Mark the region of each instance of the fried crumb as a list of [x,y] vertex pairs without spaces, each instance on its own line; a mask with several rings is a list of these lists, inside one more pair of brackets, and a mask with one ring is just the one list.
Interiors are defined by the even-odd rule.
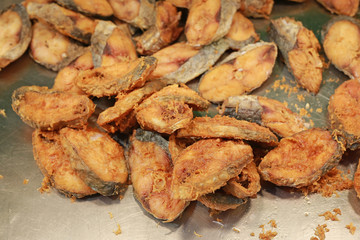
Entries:
[[218,222],[222,222],[223,220],[219,218],[216,218],[217,223]]
[[232,230],[235,232],[240,233],[240,229],[236,228],[237,227],[233,227]]
[[0,179],[3,179],[4,178],[3,175],[0,175]]
[[75,196],[71,196],[70,200],[71,198],[71,203],[77,202],[75,201],[77,200]]
[[50,182],[48,177],[44,177],[40,188],[38,188],[38,191],[41,193],[45,193],[43,192],[49,193],[50,191]]
[[304,96],[302,94],[298,94],[297,97],[298,101],[300,102],[304,102],[305,100]]
[[338,208],[334,208],[333,211],[335,213],[338,215],[342,215],[342,213],[340,209]]
[[117,223],[117,229],[112,232],[116,235],[118,235],[122,233],[121,229],[120,224]]
[[349,231],[353,236],[355,234],[356,228],[353,224],[352,222],[348,225],[346,225],[346,228],[350,230]]
[[317,108],[316,111],[318,113],[322,113],[322,108]]
[[214,209],[209,209],[209,216],[212,217],[217,215],[221,213],[222,212]]
[[327,211],[321,214],[318,215],[320,216],[322,216],[326,219],[324,220],[338,221],[339,221],[339,220],[337,216],[337,214],[334,214],[329,211]]
[[270,224],[271,227],[276,228],[277,228],[277,225],[275,220],[273,219],[269,221],[268,224]]
[[112,213],[110,212],[108,212],[110,219],[113,219],[114,217]]
[[5,110],[6,109],[0,109],[0,115],[6,118],[7,116]]
[[29,179],[24,179],[23,182],[24,186],[25,185],[29,183]]
[[309,240],[325,240],[325,233],[330,231],[328,230],[330,229],[328,229],[326,224],[320,225],[318,223],[318,225],[315,230],[315,231],[314,235],[318,237],[311,237],[311,239]]
[[259,235],[259,239],[264,240],[270,240],[274,238],[276,235],[277,237],[277,232],[269,230],[265,232],[261,232]]
[[255,234],[256,233],[252,232],[251,231],[250,236],[254,237],[252,236],[255,236]]
[[194,230],[194,235],[198,237],[203,237],[203,235],[199,234]]

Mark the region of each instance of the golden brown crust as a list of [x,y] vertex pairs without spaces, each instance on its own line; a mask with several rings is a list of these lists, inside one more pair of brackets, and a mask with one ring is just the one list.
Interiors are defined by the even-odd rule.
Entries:
[[56,0],[57,3],[63,6],[72,10],[77,11],[86,15],[92,16],[95,17],[110,17],[113,13],[113,11],[109,3],[105,0],[89,0],[85,1],[81,0]]
[[332,13],[340,14],[343,15],[354,16],[356,13],[359,7],[359,0],[340,0],[342,1],[334,0],[317,0],[319,3],[323,5],[326,9]]
[[357,197],[360,198],[360,164],[358,164],[356,171],[354,174],[354,188],[357,194]]

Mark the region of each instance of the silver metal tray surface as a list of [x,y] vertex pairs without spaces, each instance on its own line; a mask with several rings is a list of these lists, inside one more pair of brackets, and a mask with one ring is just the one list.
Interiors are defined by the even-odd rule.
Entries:
[[[46,69],[34,62],[27,53],[0,72],[0,109],[5,109],[6,117],[0,115],[0,173],[3,177],[0,181],[0,240],[45,240],[85,239],[90,240],[111,239],[226,239],[230,240],[243,239],[258,239],[262,230],[259,226],[264,224],[265,231],[272,230],[277,232],[275,239],[309,239],[314,236],[315,228],[325,223],[330,231],[326,233],[326,240],[349,239],[360,239],[360,202],[353,189],[340,192],[329,198],[323,197],[319,194],[312,194],[306,197],[299,193],[292,193],[286,189],[265,183],[257,198],[253,199],[236,209],[227,211],[213,217],[209,216],[209,210],[200,203],[192,202],[181,217],[171,223],[163,223],[144,211],[139,203],[133,198],[131,185],[127,190],[124,198],[95,196],[73,202],[55,190],[41,194],[38,190],[41,184],[43,177],[33,158],[31,139],[32,129],[23,123],[11,109],[11,94],[17,88],[24,85],[52,86],[56,73]],[[315,96],[297,87],[295,81],[279,58],[269,81],[253,93],[287,102],[290,109],[303,115],[308,123],[316,127],[327,127],[327,106],[329,98],[334,92],[335,88],[348,78],[331,66],[324,73],[324,80],[319,93]],[[313,30],[319,39],[322,26],[333,16],[313,0],[302,3],[293,3],[286,1],[276,1],[271,18],[290,16],[302,21],[305,26]],[[351,178],[358,161],[360,152],[347,152],[339,167],[350,172]],[[252,19],[262,40],[269,40],[266,32],[270,20],[260,19]],[[343,214],[338,216],[339,221],[327,221],[319,214],[339,208]],[[0,5],[1,10],[12,3],[20,1],[1,0]],[[345,226],[351,223],[357,227],[355,234],[351,234]],[[275,220],[278,228],[271,228],[270,220]],[[118,235],[114,233],[120,224],[122,233]],[[190,84],[196,87],[196,81]],[[27,178],[28,184],[23,183]]]

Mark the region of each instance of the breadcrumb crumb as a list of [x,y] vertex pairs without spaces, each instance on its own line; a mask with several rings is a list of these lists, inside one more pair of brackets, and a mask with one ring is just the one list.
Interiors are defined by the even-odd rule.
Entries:
[[320,225],[318,223],[318,225],[315,230],[315,231],[314,235],[318,237],[311,237],[311,239],[309,240],[325,240],[325,233],[330,231],[328,230],[330,229],[328,229],[326,224]]
[[0,179],[3,179],[4,178],[3,175],[0,175]]
[[41,193],[45,193],[43,192],[49,193],[50,191],[50,182],[48,177],[44,177],[40,188],[38,188],[38,191]]
[[337,214],[334,214],[329,211],[327,211],[321,214],[318,215],[320,216],[322,216],[326,219],[324,220],[338,221],[339,221],[339,220],[337,216]]
[[256,233],[252,232],[251,231],[250,236],[255,236],[255,234]]
[[349,231],[353,236],[355,234],[356,228],[353,224],[352,222],[348,225],[346,225],[346,228],[350,230]]
[[108,212],[110,219],[113,219],[114,217],[112,213],[110,212]]
[[117,229],[112,232],[116,235],[118,235],[122,233],[121,229],[120,224],[117,223]]
[[24,186],[25,185],[29,183],[29,179],[24,179],[23,182]]
[[194,230],[194,235],[198,237],[203,237],[203,235],[199,234]]
[[5,110],[6,109],[0,109],[0,115],[1,115],[6,118],[7,116]]
[[71,196],[70,200],[71,198],[71,203],[72,203],[76,202],[77,198],[75,196]]
[[235,232],[240,233],[240,229],[236,228],[237,227],[233,227],[232,230]]
[[273,219],[269,221],[268,224],[270,224],[271,227],[276,228],[277,228],[277,225],[275,220]]

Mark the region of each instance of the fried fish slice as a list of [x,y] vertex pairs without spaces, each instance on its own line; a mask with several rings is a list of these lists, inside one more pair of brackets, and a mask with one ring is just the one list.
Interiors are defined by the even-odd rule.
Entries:
[[34,128],[38,128],[42,130],[57,130],[63,127],[67,126],[75,128],[83,127],[92,113],[95,111],[95,105],[87,96],[64,92],[55,91],[47,88],[48,87],[30,86],[24,86],[15,90],[12,95],[12,108],[20,117],[25,123]]
[[220,189],[212,193],[210,193],[200,196],[197,200],[207,207],[213,210],[218,211],[226,211],[230,209],[235,209],[240,206],[246,204],[248,200],[247,198],[241,199],[234,196],[226,193],[221,189]]
[[268,128],[280,137],[287,137],[306,129],[304,121],[299,115],[293,112],[282,103],[276,100],[260,96],[251,95],[237,96],[230,97],[224,101],[219,113],[225,115],[237,118],[235,119],[245,120],[257,123]]
[[30,50],[29,54],[36,62],[54,71],[58,71],[63,68],[69,64],[78,57],[83,54],[88,50],[76,41],[69,38],[54,30],[49,26],[40,22],[36,22],[32,27],[32,39],[30,45]]
[[330,98],[328,108],[328,114],[330,122],[331,128],[339,130],[346,141],[347,148],[354,150],[360,148],[360,111],[359,107],[360,101],[360,83],[358,79],[348,80],[343,83],[336,89],[334,94]]
[[35,130],[32,135],[33,154],[37,164],[44,176],[48,178],[52,187],[56,188],[60,192],[69,197],[74,196],[77,198],[81,198],[87,196],[95,194],[96,192],[86,185],[71,166],[70,161],[66,154],[64,152],[60,142],[60,135],[56,132],[44,132],[39,130]]
[[83,71],[75,78],[76,85],[88,94],[94,96],[99,97],[116,95],[121,92],[125,92],[144,85],[146,81],[149,74],[155,69],[156,65],[156,58],[150,56],[148,57],[142,57],[138,59],[131,61],[121,62],[111,65]]
[[188,200],[195,200],[202,195],[213,192],[226,184],[228,180],[238,175],[242,171],[243,167],[253,160],[253,155],[251,147],[241,141],[232,140],[210,139],[204,139],[196,142],[185,149],[181,153],[175,160],[171,188],[172,189],[174,198]]
[[60,140],[66,154],[69,156],[71,164],[81,179],[90,187],[97,192],[105,196],[117,195],[122,189],[126,187],[128,177],[128,173],[123,148],[114,140],[108,135],[96,129],[88,128],[79,130],[68,128],[64,128],[60,130]]
[[357,194],[357,197],[360,198],[360,165],[358,164],[356,171],[354,174],[354,187]]
[[207,45],[211,43],[220,39],[227,34],[230,28],[232,21],[232,19],[236,11],[236,6],[234,1],[230,0],[193,0],[189,10],[188,19],[187,17],[185,28],[185,33],[187,40],[190,45],[198,46]]
[[220,41],[214,42],[209,45],[202,47],[197,54],[190,58],[174,71],[163,76],[169,83],[186,83],[194,79],[199,76],[207,70],[213,66],[213,65],[229,47],[229,44],[226,39],[220,39]]
[[196,140],[189,138],[177,138],[175,133],[174,133],[170,135],[169,140],[168,148],[171,156],[172,162],[174,164],[176,159],[184,149],[194,143]]
[[[98,125],[100,126],[109,132],[113,133],[118,130],[121,132],[127,130],[128,126],[127,124],[125,129],[123,124],[126,119],[129,119],[129,115],[130,117],[134,111],[135,107],[142,102],[145,98],[164,87],[166,85],[161,81],[149,81],[142,87],[134,90],[129,93],[124,95],[118,96],[118,99],[113,107],[108,108],[99,114],[97,121]],[[135,121],[136,124],[136,118]]]
[[234,49],[240,49],[244,47],[245,45],[259,41],[259,37],[255,30],[253,23],[247,18],[239,11],[237,11],[234,16],[232,22],[231,26],[228,33],[225,36],[228,41],[231,48]]
[[131,142],[128,160],[131,173],[131,177],[135,198],[140,202],[144,209],[155,217],[166,222],[170,222],[176,219],[188,205],[187,201],[175,199],[172,196],[171,185],[172,173],[173,169],[170,158],[166,149],[166,140],[156,133],[145,131],[140,129],[135,131],[131,138]]
[[286,65],[297,81],[302,87],[315,94],[319,91],[322,80],[323,64],[319,54],[321,47],[319,42],[313,32],[303,26],[301,22],[287,17],[283,17],[271,21],[270,28],[270,36],[278,46],[285,60]]
[[89,16],[98,17],[108,17],[112,16],[113,12],[113,11],[109,3],[105,0],[89,0],[85,1],[79,0],[56,0],[56,2],[64,7],[84,14]]
[[141,29],[147,29],[155,24],[155,1],[153,0],[109,0],[109,2],[114,12],[114,16],[121,20],[125,21],[132,25]]
[[354,18],[346,17],[341,16],[341,17],[332,18],[322,31],[323,47],[327,57],[335,67],[344,73],[351,78],[360,78],[360,59],[359,55],[360,51],[359,44],[360,46],[360,21]]
[[20,4],[14,4],[2,11],[0,11],[0,70],[8,65],[12,62],[19,58],[26,50],[31,40],[31,23],[28,15],[25,8]]
[[274,0],[236,0],[237,4],[238,4],[237,8],[247,17],[262,18],[268,18],[272,11],[274,3]]
[[261,86],[268,78],[271,74],[274,66],[277,55],[277,46],[273,43],[260,42],[255,44],[250,44],[246,46],[239,51],[231,54],[216,66],[204,74],[200,79],[199,88],[200,95],[211,102],[221,102],[229,97],[243,94],[251,91]]
[[54,3],[47,4],[31,3],[33,2],[27,4],[27,11],[30,17],[30,18],[34,18],[47,23],[61,33],[74,39],[86,44],[90,44],[91,35],[93,34],[95,29],[96,23],[95,21],[79,13],[69,10],[58,5]]
[[179,27],[179,23],[181,16],[181,12],[176,10],[178,9],[170,3],[166,1],[161,1],[156,3],[156,18],[155,25],[152,26],[140,36],[134,38],[136,44],[137,52],[143,55],[150,55],[158,51],[176,40],[179,36],[183,30],[183,28]]
[[154,71],[150,74],[149,79],[156,79],[161,78],[176,71],[185,63],[194,56],[199,53],[200,49],[196,47],[190,45],[185,42],[179,42],[162,49],[152,55],[154,57],[158,60],[157,65]]
[[208,117],[197,117],[193,119],[187,127],[178,130],[176,134],[177,138],[187,138],[191,137],[202,138],[219,138],[238,139],[242,139],[252,141],[267,143],[272,145],[276,145],[278,141],[276,136],[268,129],[257,124],[225,116],[216,115],[216,116],[212,118]]
[[190,8],[191,5],[193,0],[166,0],[171,3],[177,7],[184,8]]
[[359,0],[340,0],[342,1],[334,0],[316,0],[329,11],[332,13],[335,13],[341,15],[353,16],[357,13],[359,6]]
[[316,128],[305,130],[290,137],[284,138],[280,141],[278,147],[270,151],[262,160],[258,167],[259,172],[264,180],[269,181],[279,186],[286,186],[299,188],[311,184],[317,180],[338,164],[341,159],[345,149],[342,140],[337,136],[333,135],[328,131]]
[[95,31],[91,38],[91,50],[93,58],[94,67],[96,68],[102,66],[109,66],[119,62],[137,60],[137,55],[135,47],[130,35],[129,35],[110,21],[98,21],[98,23],[96,26]]
[[236,177],[229,180],[226,185],[222,188],[225,192],[234,196],[240,199],[246,198],[247,197],[256,198],[257,193],[259,192],[261,188],[260,181],[260,176],[257,170],[257,168],[255,162],[251,162],[243,168],[243,169],[239,176],[236,176]]

